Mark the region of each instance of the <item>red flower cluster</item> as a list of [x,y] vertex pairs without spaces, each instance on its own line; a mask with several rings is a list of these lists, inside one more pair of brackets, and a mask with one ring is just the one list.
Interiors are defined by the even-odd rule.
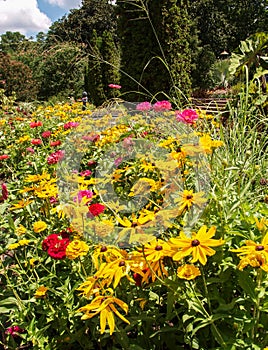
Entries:
[[36,121],[38,122],[31,122],[30,125],[31,128],[35,128],[36,127],[41,126],[44,124],[40,121]]
[[55,164],[57,163],[64,158],[64,151],[60,150],[57,151],[51,154],[47,157],[47,163],[50,164]]
[[99,203],[95,203],[93,204],[92,204],[88,207],[89,211],[89,217],[92,216],[97,216],[101,214],[106,208],[105,206]]
[[66,232],[62,232],[58,234],[53,234],[49,235],[46,239],[43,240],[42,245],[42,249],[48,253],[52,258],[57,259],[62,259],[66,257],[66,249],[70,241],[68,234]]
[[3,154],[5,155],[0,155],[0,160],[8,159],[9,157],[9,155]]

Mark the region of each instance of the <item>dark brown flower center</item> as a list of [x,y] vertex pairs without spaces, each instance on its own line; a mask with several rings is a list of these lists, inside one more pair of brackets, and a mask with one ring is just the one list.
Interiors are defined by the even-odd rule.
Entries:
[[125,261],[120,261],[119,263],[119,267],[125,266]]
[[155,248],[156,251],[159,251],[163,249],[164,248],[160,245],[157,245]]
[[188,200],[192,199],[193,197],[193,195],[187,195],[186,198]]
[[106,246],[102,246],[100,250],[100,252],[106,252],[107,251],[107,247]]
[[195,247],[199,245],[200,243],[200,241],[196,239],[194,239],[193,241],[192,239],[191,246],[194,247]]
[[264,246],[260,245],[257,245],[255,248],[256,251],[260,251],[264,250]]

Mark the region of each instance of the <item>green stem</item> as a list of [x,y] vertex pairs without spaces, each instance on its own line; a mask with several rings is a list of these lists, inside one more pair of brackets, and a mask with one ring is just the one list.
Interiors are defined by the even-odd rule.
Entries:
[[253,342],[256,338],[257,333],[259,324],[260,312],[260,304],[261,298],[259,297],[259,293],[261,285],[262,279],[262,269],[258,269],[257,276],[257,281],[256,279],[257,284],[256,291],[257,289],[258,296],[254,306],[253,313],[254,326],[252,329],[252,340]]
[[211,327],[212,327],[214,331],[217,336],[217,340],[223,348],[226,347],[226,344],[222,337],[220,332],[212,319],[211,315],[208,313],[203,304],[196,293],[193,285],[190,280],[189,283],[189,284],[194,295],[199,305],[202,309],[206,317],[211,320]]

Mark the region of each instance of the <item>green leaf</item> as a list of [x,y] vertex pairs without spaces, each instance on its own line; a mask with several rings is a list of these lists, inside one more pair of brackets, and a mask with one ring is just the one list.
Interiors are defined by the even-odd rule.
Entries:
[[255,287],[256,287],[252,279],[248,274],[247,272],[241,271],[242,272],[238,272],[238,282],[246,294],[248,294],[253,301],[256,302],[257,297],[256,299]]

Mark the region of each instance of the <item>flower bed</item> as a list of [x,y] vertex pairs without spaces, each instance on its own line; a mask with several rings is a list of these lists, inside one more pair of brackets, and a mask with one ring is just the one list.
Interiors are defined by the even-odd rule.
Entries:
[[[172,111],[169,101],[160,101],[153,105],[147,102],[138,105],[135,112],[120,107],[115,119],[108,111],[81,110],[80,104],[59,104],[52,107],[40,106],[30,113],[12,106],[2,105],[1,118],[1,168],[2,194],[0,207],[1,213],[1,310],[2,345],[9,349],[217,349],[243,349],[254,344],[254,349],[263,349],[267,342],[264,326],[267,320],[266,274],[268,270],[268,259],[266,185],[256,184],[259,176],[264,180],[265,158],[261,164],[249,162],[251,155],[245,153],[244,164],[231,165],[228,140],[217,118],[192,110]],[[251,201],[243,200],[251,190],[257,197]],[[254,175],[255,189],[248,180]]]

